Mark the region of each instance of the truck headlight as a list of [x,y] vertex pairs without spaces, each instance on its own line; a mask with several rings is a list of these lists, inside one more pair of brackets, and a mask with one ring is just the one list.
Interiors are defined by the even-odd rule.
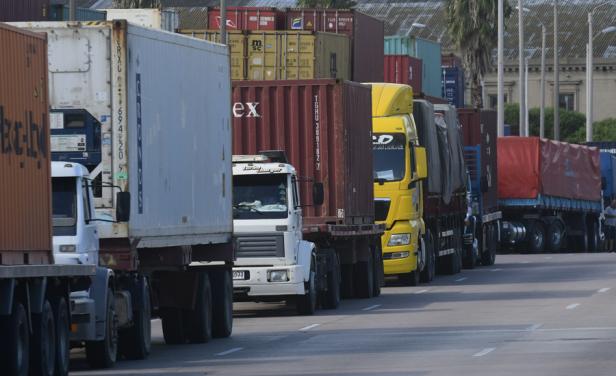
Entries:
[[395,246],[406,245],[410,244],[411,234],[409,233],[404,233],[400,234],[392,234],[389,240],[388,245],[389,246]]
[[65,253],[72,253],[76,251],[76,246],[71,244],[69,245],[62,245],[59,247],[59,251]]
[[288,275],[288,271],[286,270],[270,270],[268,274],[268,281],[271,282],[285,282],[289,281]]
[[400,259],[409,257],[410,253],[409,251],[405,251],[401,252],[397,252],[385,253],[383,255],[383,259],[385,260]]

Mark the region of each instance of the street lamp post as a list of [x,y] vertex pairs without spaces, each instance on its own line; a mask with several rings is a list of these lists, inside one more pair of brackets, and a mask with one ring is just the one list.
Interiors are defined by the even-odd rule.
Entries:
[[560,128],[559,105],[559,71],[558,36],[558,0],[554,0],[553,6],[554,22],[554,54],[553,63],[554,85],[554,95],[553,99],[554,113],[554,140],[559,141],[560,139]]
[[411,26],[407,32],[406,36],[408,37],[411,36],[411,33],[414,28],[417,28],[422,29],[426,27],[426,25],[421,23],[415,22],[414,21],[411,25]]
[[498,0],[498,32],[497,55],[497,129],[497,135],[500,137],[504,136],[504,0]]
[[613,3],[609,2],[605,2],[593,8],[588,14],[588,38],[586,62],[586,78],[587,82],[586,87],[587,92],[586,127],[586,141],[591,142],[593,138],[593,62],[593,42],[596,37],[601,34],[616,31],[616,27],[611,26],[604,29],[596,35],[593,35],[593,15],[596,10],[601,7]]
[[523,18],[524,10],[522,4],[522,0],[518,0],[519,33],[519,81],[519,136],[525,136],[525,118],[526,120],[525,109],[526,101],[525,96],[526,92],[525,87],[525,73],[524,66],[525,62],[524,43],[524,27]]
[[540,93],[540,129],[539,133],[541,138],[545,138],[545,58],[546,36],[546,29],[544,23],[541,24],[542,30],[542,40],[541,63],[541,70]]
[[226,0],[220,0],[220,14],[221,18],[220,29],[220,43],[226,45],[227,43],[227,29],[226,4]]

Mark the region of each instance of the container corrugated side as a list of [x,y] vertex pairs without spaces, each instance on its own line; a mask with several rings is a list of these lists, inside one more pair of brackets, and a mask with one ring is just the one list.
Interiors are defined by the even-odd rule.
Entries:
[[399,36],[385,36],[384,39],[384,55],[397,55],[416,56],[415,39],[411,37]]
[[249,31],[247,42],[247,80],[272,80],[287,79],[291,80],[302,79],[329,78],[350,79],[351,75],[349,53],[350,55],[350,42],[347,36],[339,34],[316,32],[280,31]]
[[[75,11],[75,21],[102,21],[106,20],[106,12],[85,8],[77,7]],[[69,21],[69,7],[65,5],[57,4],[56,5],[52,5],[49,19],[52,21]]]
[[410,85],[415,90],[421,91],[422,73],[422,64],[421,60],[413,57],[401,55],[384,55],[384,82],[404,84]]
[[442,94],[443,98],[447,99],[448,103],[458,108],[464,108],[464,92],[465,88],[464,71],[459,67],[444,67],[442,70],[442,79],[441,83],[442,87]]
[[441,47],[439,43],[420,38],[415,38],[416,57],[422,59],[423,66],[422,69],[423,76],[422,81],[422,92],[431,96],[440,97],[442,96],[441,79]]
[[0,55],[0,137],[0,224],[0,265],[23,264],[52,264],[51,244],[52,240],[51,209],[51,185],[49,139],[46,36],[42,34],[34,34],[5,25],[0,24],[0,44],[5,52]]
[[[330,80],[286,81],[237,81],[233,83],[233,154],[254,154],[260,151],[277,149],[285,150],[290,162],[297,169],[301,182],[300,189],[305,225],[324,225],[330,223],[355,224],[362,223],[373,223],[374,212],[373,201],[371,119],[371,88],[357,83]],[[312,200],[312,182],[320,182],[324,184],[325,199],[323,205],[314,207]]]
[[47,20],[49,16],[50,0],[0,0],[0,22],[36,21],[42,21]]
[[[245,32],[238,30],[232,30],[227,32],[227,41],[230,49],[231,71],[231,76],[232,80],[242,80],[246,78],[247,38]],[[220,32],[213,30],[185,29],[179,30],[177,31],[181,34],[218,43],[220,43]]]
[[615,187],[616,185],[616,157],[610,153],[606,152],[601,152],[600,156],[601,160],[601,170],[602,178],[605,182],[603,189],[603,195],[605,204],[607,204],[615,197],[616,193]]
[[175,32],[179,27],[179,16],[176,10],[168,9],[163,10],[157,9],[105,9],[108,21],[115,20],[125,20],[133,24],[144,27],[149,28],[159,29],[171,32]]
[[[229,30],[283,30],[285,21],[284,12],[272,7],[250,7],[228,6],[226,17],[227,18],[226,25]],[[209,9],[208,14],[208,28],[213,29],[220,28],[221,23],[220,8],[214,7]]]

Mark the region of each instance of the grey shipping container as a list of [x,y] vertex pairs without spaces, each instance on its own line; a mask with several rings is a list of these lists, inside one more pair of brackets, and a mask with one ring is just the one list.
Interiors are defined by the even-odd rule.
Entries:
[[49,15],[50,0],[0,0],[0,22],[34,21],[43,21],[48,19]]
[[[77,7],[75,11],[75,21],[102,21],[106,20],[106,12],[92,9],[86,8]],[[55,4],[51,6],[49,21],[69,21],[69,7],[65,5]]]

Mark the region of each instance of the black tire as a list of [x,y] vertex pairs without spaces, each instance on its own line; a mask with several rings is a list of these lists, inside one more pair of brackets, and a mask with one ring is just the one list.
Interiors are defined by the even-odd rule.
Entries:
[[172,307],[160,307],[160,314],[164,340],[167,345],[185,344],[187,340],[185,333],[184,326],[186,325],[184,316],[182,311],[180,308]]
[[30,373],[43,376],[53,376],[55,371],[56,343],[56,338],[55,321],[52,308],[50,302],[46,299],[43,304],[41,313],[32,315],[32,335],[30,345]]
[[375,272],[374,277],[374,289],[373,296],[377,297],[381,295],[381,289],[384,284],[384,267],[382,253],[382,249],[380,245],[380,240],[378,245],[373,246],[374,258],[374,268]]
[[0,341],[0,362],[3,374],[23,376],[28,375],[29,359],[30,352],[29,345],[30,338],[28,321],[25,308],[20,302],[16,301],[13,306],[11,315],[2,320],[2,338]]
[[498,240],[497,231],[496,225],[492,224],[488,224],[486,227],[486,236],[485,243],[482,247],[481,260],[482,265],[486,266],[490,266],[494,265],[496,256],[496,252]]
[[336,252],[332,252],[332,270],[327,273],[327,290],[321,293],[321,304],[324,309],[336,309],[339,307],[341,294],[340,287],[341,282],[340,267],[339,261]]
[[[399,279],[401,283],[407,286],[418,286],[420,281],[419,260],[419,256],[416,260],[415,270],[411,271],[411,272],[399,275]],[[418,252],[420,252],[419,247],[421,246],[417,245]]]
[[340,268],[341,272],[341,285],[340,289],[342,298],[353,298],[355,294],[354,272],[354,268],[352,264],[341,264]]
[[355,285],[355,297],[365,299],[373,297],[374,289],[374,272],[373,259],[370,255],[367,261],[358,262],[354,265]]
[[151,311],[149,285],[146,277],[140,277],[136,286],[142,298],[140,306],[133,310],[133,325],[129,328],[119,331],[119,352],[127,359],[143,359],[147,358],[151,350]]
[[530,225],[529,231],[527,235],[528,247],[530,251],[535,253],[542,252],[545,248],[546,237],[545,234],[545,227],[541,221],[533,221]]
[[217,270],[210,274],[212,287],[212,300],[213,304],[212,311],[212,334],[214,338],[226,338],[231,336],[233,328],[233,285],[231,272],[230,268]]
[[69,312],[67,300],[63,297],[60,297],[53,302],[53,310],[55,318],[56,344],[55,348],[56,352],[55,357],[55,367],[57,376],[65,376],[69,374],[70,366],[70,329]]
[[100,341],[90,341],[86,342],[86,359],[91,368],[110,368],[116,363],[118,346],[118,321],[115,309],[115,298],[112,290],[108,287],[107,292],[106,323],[105,330],[105,338]]
[[559,252],[562,248],[564,244],[565,232],[564,226],[560,220],[556,220],[551,222],[547,229],[546,236],[547,234],[547,247],[550,251],[555,252]]
[[464,244],[464,255],[462,259],[462,264],[463,268],[468,269],[473,269],[475,268],[477,264],[477,260],[476,253],[478,253],[477,248],[478,244],[476,246],[475,241],[470,245]]
[[424,236],[424,241],[426,249],[426,264],[420,276],[420,281],[424,283],[428,283],[432,281],[436,273],[436,259],[434,243],[434,239],[431,231],[428,229]]
[[190,343],[207,343],[212,337],[212,291],[208,273],[202,271],[198,276],[197,296],[194,309],[185,312],[187,319],[187,324],[184,329],[188,332],[184,333]]
[[297,311],[300,315],[313,315],[316,310],[317,301],[316,278],[316,273],[313,264],[311,266],[309,281],[305,283],[306,294],[302,296],[297,297],[296,307]]

